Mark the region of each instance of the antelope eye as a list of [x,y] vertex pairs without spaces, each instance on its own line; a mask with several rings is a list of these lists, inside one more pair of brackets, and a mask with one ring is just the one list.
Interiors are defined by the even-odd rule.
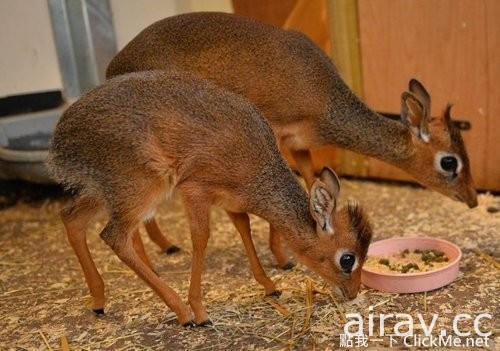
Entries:
[[339,262],[342,269],[348,272],[350,272],[352,269],[355,263],[355,255],[351,253],[345,253],[340,257],[340,261]]
[[452,173],[456,173],[456,171],[458,167],[458,162],[455,156],[446,156],[441,159],[440,164],[441,168],[445,171]]

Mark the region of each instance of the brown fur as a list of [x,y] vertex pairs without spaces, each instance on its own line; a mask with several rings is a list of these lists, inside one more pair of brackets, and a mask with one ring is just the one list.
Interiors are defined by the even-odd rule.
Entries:
[[[333,63],[313,42],[299,32],[284,30],[235,15],[220,13],[191,13],[163,19],[142,30],[112,61],[107,70],[108,77],[130,72],[143,70],[173,68],[184,70],[201,77],[209,79],[234,92],[244,95],[254,102],[270,122],[281,148],[289,149],[293,154],[298,155],[298,167],[310,187],[314,179],[308,149],[324,145],[335,145],[384,160],[406,171],[424,185],[455,199],[459,198],[471,207],[477,206],[477,199],[468,163],[463,169],[459,178],[449,181],[436,171],[429,160],[434,157],[436,150],[453,151],[463,159],[467,159],[467,154],[458,130],[450,123],[445,124],[445,128],[432,130],[431,143],[423,143],[413,138],[409,129],[404,125],[378,115],[358,99],[341,79]],[[422,99],[428,93],[413,79],[410,83],[410,91],[418,91],[417,98]],[[427,95],[426,107],[430,109],[430,99]]]
[[[209,236],[209,211],[212,206],[219,206],[226,210],[243,239],[255,278],[263,285],[267,294],[276,293],[275,286],[262,269],[251,240],[248,212],[264,218],[280,232],[292,250],[311,268],[341,290],[344,296],[352,299],[358,293],[360,273],[372,232],[362,210],[345,209],[337,213],[335,205],[339,187],[338,180],[331,170],[325,169],[320,180],[312,184],[317,191],[311,197],[311,204],[315,205],[316,211],[310,211],[308,195],[280,155],[270,126],[253,104],[239,96],[185,73],[150,71],[120,76],[87,93],[64,113],[56,128],[47,164],[54,178],[76,193],[75,202],[61,213],[69,240],[78,257],[93,299],[93,310],[100,312],[104,306],[104,284],[89,253],[85,238],[85,231],[95,214],[104,208],[110,219],[101,233],[102,238],[126,264],[148,283],[177,315],[181,323],[191,323],[191,313],[180,297],[155,275],[138,237],[137,229],[140,223],[151,217],[156,206],[170,190],[176,189],[183,200],[189,220],[193,245],[193,259],[189,300],[197,324],[207,323],[208,315],[201,302],[201,277],[204,252]],[[335,257],[338,247],[356,256],[357,268],[348,274],[340,269]],[[317,228],[316,220],[333,228],[329,233]]]
[[[473,207],[477,206],[477,196],[469,165],[468,158],[459,130],[450,123],[444,123],[444,116],[432,121],[430,127],[431,137],[428,143],[413,134],[410,125],[390,120],[376,113],[358,99],[342,80],[330,59],[311,41],[300,32],[285,30],[235,15],[220,13],[191,13],[163,19],[149,26],[140,33],[117,54],[108,67],[107,77],[143,70],[172,68],[187,71],[199,77],[211,80],[231,91],[246,96],[259,108],[271,124],[280,148],[288,150],[294,159],[309,189],[315,179],[309,149],[326,145],[334,145],[383,160],[404,170],[422,184],[447,196]],[[434,161],[437,150],[451,152],[461,157],[464,166],[458,177],[451,179],[436,171]],[[288,258],[279,246],[279,238],[275,237],[277,231],[271,226],[271,248],[281,266],[287,266]],[[422,99],[427,109],[423,114],[428,114],[430,110],[430,98],[421,84],[412,79],[409,90],[415,92],[416,99]]]

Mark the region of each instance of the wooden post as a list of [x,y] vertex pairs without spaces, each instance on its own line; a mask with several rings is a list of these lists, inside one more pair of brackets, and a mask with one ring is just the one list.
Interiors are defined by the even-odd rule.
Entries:
[[[333,50],[333,58],[341,76],[348,85],[359,97],[363,98],[363,81],[358,26],[358,15],[357,0],[328,0],[328,15],[330,27],[330,37]],[[341,173],[362,176],[367,176],[366,157],[343,149],[340,153]]]

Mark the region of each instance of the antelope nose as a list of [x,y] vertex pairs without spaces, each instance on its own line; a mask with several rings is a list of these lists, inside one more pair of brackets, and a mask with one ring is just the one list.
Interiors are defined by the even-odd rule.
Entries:
[[357,296],[358,292],[358,288],[351,288],[351,289],[344,287],[336,286],[333,288],[333,292],[340,297],[350,300],[354,299]]
[[345,293],[345,297],[350,300],[351,300],[357,297],[359,288],[354,288],[352,289],[343,289]]
[[477,197],[473,198],[475,199],[469,199],[467,202],[468,207],[472,209],[473,208],[477,207],[478,203]]
[[477,206],[478,205],[477,194],[476,190],[474,189],[472,189],[467,195],[466,204],[467,204],[469,208],[473,208]]

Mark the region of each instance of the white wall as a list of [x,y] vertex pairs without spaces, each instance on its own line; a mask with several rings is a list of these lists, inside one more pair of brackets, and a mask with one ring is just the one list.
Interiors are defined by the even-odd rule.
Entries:
[[[0,0],[0,98],[5,96],[62,89],[62,82],[52,30],[47,0]],[[181,13],[197,11],[214,11],[233,12],[231,0],[110,0],[116,32],[117,46],[119,50],[144,28],[155,21],[165,17]]]
[[58,90],[62,89],[62,82],[59,70],[55,45],[52,33],[49,11],[47,1],[41,0],[0,0],[0,98],[6,96],[41,91]]
[[118,49],[122,48],[144,28],[156,21],[166,17],[182,13],[200,11],[212,11],[233,12],[231,0],[144,0],[140,1],[136,0],[110,0],[114,23]]

